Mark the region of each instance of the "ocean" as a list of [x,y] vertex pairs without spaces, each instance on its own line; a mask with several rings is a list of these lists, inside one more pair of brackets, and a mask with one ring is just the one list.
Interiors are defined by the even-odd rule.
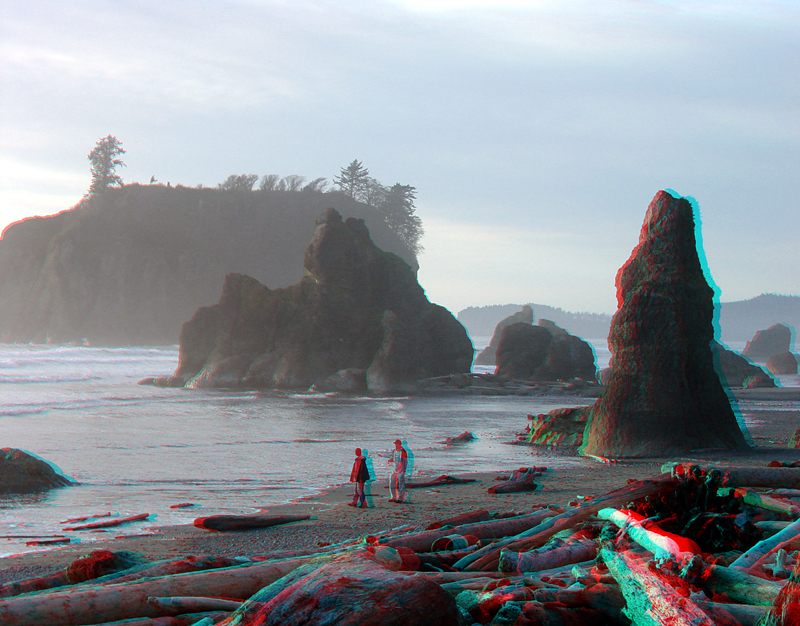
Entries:
[[[125,534],[138,534],[156,526],[191,523],[196,517],[225,513],[248,513],[320,493],[327,487],[348,483],[355,447],[367,449],[378,480],[389,478],[388,456],[396,438],[406,440],[412,451],[415,477],[513,469],[529,465],[562,466],[577,462],[511,444],[525,428],[527,414],[592,403],[591,399],[556,397],[426,396],[375,398],[327,394],[250,391],[164,389],[136,384],[145,377],[171,375],[178,365],[178,348],[109,348],[0,344],[0,447],[19,448],[51,462],[79,485],[32,495],[0,496],[0,557],[40,548],[25,546],[26,538],[62,534],[87,542]],[[102,512],[123,517],[149,512],[148,521],[120,527],[106,533],[64,532],[63,520]],[[478,439],[466,446],[446,447],[443,440],[470,430]],[[599,367],[606,367],[610,355],[603,339],[594,342]],[[479,349],[488,343],[489,337],[473,338]],[[191,508],[171,509],[172,504],[193,503]]]

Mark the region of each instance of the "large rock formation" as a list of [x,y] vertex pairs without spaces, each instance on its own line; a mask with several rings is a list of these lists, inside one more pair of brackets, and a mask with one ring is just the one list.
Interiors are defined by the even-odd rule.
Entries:
[[796,356],[791,352],[786,351],[770,357],[767,361],[766,366],[769,371],[775,375],[796,375],[798,372],[798,362]]
[[23,451],[11,448],[1,448],[0,453],[0,494],[25,493],[33,493],[73,484],[69,479],[55,469],[49,463]]
[[701,448],[744,449],[747,445],[726,392],[715,369],[711,345],[713,338],[713,291],[706,281],[698,256],[692,205],[688,201],[660,190],[648,208],[637,246],[617,277],[618,310],[613,319],[609,340],[612,357],[610,377],[601,397],[591,408],[582,448],[582,453],[606,456],[659,456]]
[[338,212],[330,208],[320,217],[305,256],[306,275],[298,284],[273,291],[247,275],[228,275],[219,304],[199,309],[181,333],[180,363],[175,376],[188,380],[187,387],[307,388],[332,382],[352,386],[364,370],[367,389],[377,394],[412,390],[417,379],[470,371],[473,347],[464,329],[445,308],[429,303],[411,268],[396,255],[381,251],[372,241],[363,220],[349,218],[345,223]]
[[713,338],[713,292],[707,283],[698,256],[692,205],[688,201],[660,190],[648,208],[637,247],[617,275],[618,310],[613,319],[609,342],[612,358],[608,382],[599,400],[591,407],[564,410],[532,424],[529,440],[543,442],[571,438],[582,423],[586,425],[579,442],[583,454],[618,457],[663,456],[685,453],[698,448],[745,449],[747,445],[728,396],[716,370],[711,345]]
[[68,343],[86,340],[93,345],[177,345],[182,324],[200,307],[217,301],[227,273],[243,273],[273,287],[287,287],[303,278],[303,255],[312,232],[314,220],[327,207],[333,206],[349,215],[364,219],[381,249],[396,253],[416,269],[415,256],[389,228],[377,210],[340,193],[269,191],[242,192],[178,187],[129,185],[80,202],[75,208],[50,217],[28,219],[7,228],[0,240],[0,342]]
[[500,341],[503,330],[510,325],[519,323],[522,324],[532,325],[534,320],[534,314],[532,308],[528,305],[524,305],[521,310],[505,318],[498,323],[488,346],[478,354],[475,360],[475,365],[481,365],[494,366],[496,363],[496,354]]
[[790,351],[792,346],[793,334],[792,329],[783,324],[776,324],[765,330],[761,330],[756,333],[752,340],[747,343],[742,355],[752,358],[761,358],[766,359],[772,356]]
[[711,347],[718,353],[718,372],[722,382],[731,388],[740,387],[775,387],[776,383],[772,377],[760,367],[735,351],[729,350],[716,341]]
[[596,382],[596,369],[594,352],[591,345],[579,338],[571,335],[548,320],[540,320],[540,325],[536,326],[520,323],[507,326],[502,332],[496,355],[496,375],[517,379],[537,381],[552,381],[576,378]]

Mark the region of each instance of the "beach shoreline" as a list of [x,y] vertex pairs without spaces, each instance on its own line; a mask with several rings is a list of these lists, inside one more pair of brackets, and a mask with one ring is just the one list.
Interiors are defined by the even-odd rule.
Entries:
[[[465,513],[480,510],[502,513],[524,512],[543,505],[565,507],[580,497],[595,497],[622,486],[627,482],[660,474],[664,462],[693,462],[701,465],[763,467],[771,461],[792,462],[800,460],[800,450],[788,448],[787,442],[800,425],[800,411],[786,409],[781,403],[800,400],[800,389],[796,388],[736,390],[736,398],[748,402],[747,412],[759,418],[748,428],[755,447],[746,451],[706,450],[668,458],[625,459],[609,463],[579,456],[576,450],[533,447],[532,452],[545,450],[548,455],[568,462],[547,470],[539,481],[540,487],[537,491],[493,496],[487,489],[519,467],[498,467],[496,471],[471,474],[453,473],[455,477],[471,479],[475,482],[409,490],[410,502],[402,504],[390,503],[387,479],[377,480],[371,484],[370,509],[358,509],[346,505],[353,497],[353,484],[344,483],[284,504],[265,507],[262,512],[271,515],[311,515],[309,520],[257,530],[221,532],[208,531],[189,524],[153,527],[145,534],[119,535],[115,528],[85,535],[90,540],[0,558],[0,583],[57,572],[75,559],[97,549],[133,551],[153,560],[191,556],[239,556],[249,558],[286,550],[308,550],[376,534],[402,526],[418,528]],[[413,480],[429,480],[430,475],[415,472]]]

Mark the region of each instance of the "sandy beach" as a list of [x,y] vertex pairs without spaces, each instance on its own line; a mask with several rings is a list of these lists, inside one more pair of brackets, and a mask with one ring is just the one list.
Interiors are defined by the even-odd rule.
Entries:
[[581,457],[571,450],[552,450],[547,453],[570,458],[570,467],[547,470],[540,480],[541,488],[533,492],[502,495],[491,495],[486,491],[500,478],[508,476],[517,467],[498,467],[496,472],[456,475],[461,478],[472,478],[476,482],[409,490],[409,502],[401,504],[390,503],[387,481],[374,481],[371,486],[371,508],[357,509],[346,505],[352,500],[353,485],[343,484],[316,496],[265,509],[268,514],[309,514],[311,519],[286,525],[257,530],[226,532],[207,531],[190,525],[160,527],[152,534],[117,537],[113,528],[104,532],[102,541],[85,542],[0,559],[0,582],[56,572],[74,559],[96,549],[131,550],[154,560],[188,555],[261,556],[282,550],[312,549],[324,545],[359,538],[402,526],[417,528],[470,511],[523,512],[543,503],[564,507],[577,497],[597,496],[623,485],[630,479],[640,479],[659,474],[662,464],[675,461],[717,466],[765,466],[771,461],[791,462],[800,460],[800,450],[788,449],[787,442],[800,424],[800,411],[788,409],[783,403],[800,401],[800,388],[736,391],[736,397],[748,401],[747,412],[757,418],[750,428],[755,447],[748,451],[735,453],[710,450],[672,458],[626,459],[611,464]]

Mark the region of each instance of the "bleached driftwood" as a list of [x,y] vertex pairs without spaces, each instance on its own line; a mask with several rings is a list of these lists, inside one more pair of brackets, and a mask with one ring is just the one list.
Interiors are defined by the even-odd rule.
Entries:
[[263,564],[226,568],[215,570],[149,579],[138,582],[85,587],[36,595],[10,598],[0,602],[0,624],[12,624],[16,626],[40,626],[44,624],[58,624],[63,625],[101,623],[138,617],[156,617],[160,615],[157,609],[147,604],[147,597],[188,596],[247,598],[251,596],[259,589],[273,582],[311,559],[302,559],[268,562]]
[[742,487],[736,488],[729,488],[723,487],[718,490],[719,495],[723,496],[732,493],[736,496],[742,499],[745,504],[756,507],[783,514],[793,519],[800,517],[800,507],[780,499]]
[[[717,469],[722,475],[721,487],[780,488],[800,489],[800,468],[784,468],[734,467],[713,467],[709,466],[702,469],[707,473]],[[682,463],[669,463],[662,466],[662,472],[669,472],[675,477],[685,476],[694,464]]]
[[219,598],[199,597],[192,596],[182,597],[174,597],[147,597],[147,604],[157,609],[165,615],[178,615],[184,613],[194,613],[212,611],[235,611],[246,599],[236,600]]
[[144,513],[124,518],[118,518],[76,526],[63,528],[66,531],[89,530],[100,529],[119,526],[127,523],[144,520],[148,518],[150,514],[148,513]]
[[510,480],[491,487],[487,490],[491,494],[499,494],[514,493],[526,491],[534,491],[541,486],[536,482],[536,478],[542,476],[542,472],[535,468],[523,468],[513,472]]
[[523,573],[549,569],[582,562],[595,557],[598,546],[597,541],[581,538],[570,541],[559,541],[551,542],[540,548],[525,552],[515,552],[502,550],[499,562],[499,571]]
[[439,486],[458,484],[465,484],[477,482],[477,479],[469,479],[459,478],[447,475],[442,475],[437,478],[426,481],[419,482],[417,481],[406,481],[406,488],[425,488]]
[[633,511],[604,508],[597,512],[598,518],[610,521],[625,531],[630,538],[645,549],[653,553],[658,559],[670,555],[680,561],[700,553],[700,549],[694,541],[678,535],[662,530],[657,524],[648,522],[642,515]]
[[800,519],[789,525],[777,533],[757,543],[731,563],[730,567],[746,572],[753,569],[769,555],[796,539],[800,533]]
[[604,546],[599,551],[600,557],[607,566],[619,584],[627,606],[623,611],[638,626],[661,626],[666,623],[675,626],[715,626],[710,617],[691,600],[678,594],[675,589],[655,575],[644,565],[629,557],[623,552],[619,552]]
[[699,583],[708,593],[726,594],[731,601],[736,603],[763,606],[769,606],[773,604],[781,589],[785,585],[785,581],[775,582],[747,574],[736,568],[726,567],[718,565],[709,565]]
[[474,571],[488,568],[493,569],[498,566],[500,551],[503,547],[510,551],[521,551],[539,547],[560,531],[573,527],[577,524],[584,521],[604,508],[613,508],[642,500],[648,496],[670,492],[678,486],[678,480],[670,475],[665,473],[647,480],[639,481],[613,491],[601,497],[584,501],[580,505],[544,521],[537,527],[521,533],[511,540],[507,540],[484,552],[481,557],[468,563],[457,563],[454,568]]
[[525,530],[536,526],[543,520],[557,514],[549,509],[545,509],[532,514],[511,518],[462,525],[447,529],[441,529],[399,536],[381,543],[393,547],[401,546],[410,548],[418,552],[427,552],[436,540],[451,534],[472,535],[482,540],[505,536],[511,534],[515,535]]

